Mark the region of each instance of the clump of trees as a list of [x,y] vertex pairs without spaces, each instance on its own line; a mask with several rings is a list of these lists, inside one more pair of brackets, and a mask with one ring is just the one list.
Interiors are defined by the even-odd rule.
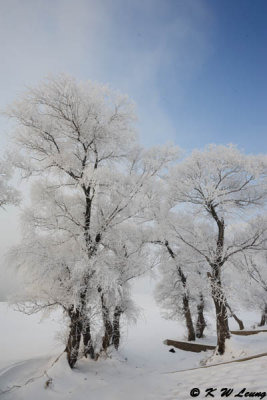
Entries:
[[[66,349],[69,364],[72,368],[77,362],[81,341],[84,345],[84,355],[95,358],[95,346],[102,342],[100,350],[105,351],[112,341],[117,349],[119,342],[119,318],[130,304],[126,281],[147,268],[144,246],[140,241],[141,229],[140,224],[150,203],[161,172],[177,155],[177,149],[165,146],[161,148],[143,149],[138,145],[133,125],[135,118],[132,105],[126,97],[115,93],[106,87],[91,83],[78,83],[72,78],[60,76],[30,90],[9,108],[8,115],[16,121],[14,137],[17,144],[16,166],[20,168],[24,176],[33,180],[31,205],[23,213],[24,238],[22,243],[17,249],[13,249],[14,261],[34,278],[29,286],[31,302],[34,310],[60,305],[69,317],[70,325]],[[91,310],[98,310],[102,318],[102,328],[95,343],[92,342],[90,316]],[[139,229],[140,235],[131,233],[131,229]],[[134,262],[142,260],[141,267]]]
[[266,186],[267,156],[249,156],[243,154],[233,146],[209,146],[202,151],[195,151],[183,161],[174,166],[167,180],[169,196],[161,219],[173,238],[184,245],[209,268],[208,273],[202,275],[205,280],[209,282],[211,295],[216,310],[217,340],[217,350],[219,354],[223,354],[225,350],[225,340],[230,337],[228,322],[228,310],[231,309],[225,294],[223,283],[223,273],[226,266],[240,254],[244,255],[254,252],[264,251],[266,247],[266,217],[264,210],[267,195]]
[[[233,315],[242,329],[241,322],[232,310],[232,299],[227,288],[224,272],[227,266],[241,269],[263,289],[263,275],[259,275],[252,261],[255,253],[266,250],[266,218],[264,214],[267,191],[266,177],[267,161],[265,156],[246,156],[233,146],[210,146],[202,151],[196,151],[178,163],[179,150],[171,145],[144,149],[138,143],[134,127],[135,116],[133,106],[128,98],[98,84],[80,83],[69,77],[59,76],[46,81],[35,88],[30,89],[7,110],[7,114],[15,121],[14,138],[17,145],[12,162],[32,184],[31,204],[24,208],[22,218],[23,242],[11,250],[9,260],[21,269],[28,283],[23,309],[29,313],[60,306],[68,317],[69,327],[66,349],[69,366],[74,367],[81,351],[84,356],[95,359],[113,345],[117,350],[120,343],[120,322],[122,314],[131,318],[135,312],[129,282],[159,264],[161,273],[161,281],[156,290],[156,298],[166,311],[168,318],[184,318],[188,331],[188,340],[202,337],[206,324],[204,310],[213,301],[216,313],[218,353],[223,354],[225,350],[225,340],[230,337],[228,317]],[[1,204],[17,197],[8,188]]]

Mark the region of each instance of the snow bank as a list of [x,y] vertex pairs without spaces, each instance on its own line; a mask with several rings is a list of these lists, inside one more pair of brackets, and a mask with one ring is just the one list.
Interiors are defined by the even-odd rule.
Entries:
[[226,340],[226,345],[225,354],[221,356],[214,354],[206,359],[203,363],[207,365],[231,361],[237,359],[244,358],[255,355],[267,352],[267,332],[257,334],[248,336],[232,335],[230,339]]
[[[260,389],[264,387],[266,379],[267,357],[240,363],[234,363],[181,372],[183,370],[199,367],[200,361],[209,356],[208,364],[231,360],[267,351],[267,332],[251,336],[232,336],[226,345],[226,353],[223,357],[215,356],[210,357],[212,353],[190,353],[176,349],[175,353],[168,352],[170,348],[162,343],[164,339],[183,339],[184,329],[178,322],[166,321],[160,317],[160,312],[151,296],[138,293],[135,298],[142,311],[141,316],[136,325],[131,325],[127,331],[125,326],[120,350],[111,352],[108,358],[95,361],[84,359],[79,360],[74,371],[69,368],[63,348],[54,337],[59,327],[60,314],[55,313],[40,323],[40,315],[29,316],[16,312],[5,304],[0,304],[0,321],[1,325],[0,338],[1,365],[0,370],[0,389],[8,392],[2,393],[1,400],[51,400],[126,400],[185,400],[190,398],[190,390],[198,386],[204,399],[206,387],[226,387]],[[201,342],[214,343],[214,336],[209,335]],[[11,388],[18,385],[20,388]]]

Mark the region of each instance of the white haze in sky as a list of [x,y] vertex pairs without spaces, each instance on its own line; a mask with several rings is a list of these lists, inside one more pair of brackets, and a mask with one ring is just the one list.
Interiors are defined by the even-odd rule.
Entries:
[[[53,1],[27,0],[22,2],[18,0],[11,0],[7,2],[0,2],[1,71],[1,83],[0,104],[1,108],[11,101],[28,85],[34,85],[47,75],[63,72],[73,75],[79,79],[90,79],[110,84],[114,88],[126,93],[136,102],[142,141],[146,144],[162,142],[175,138],[179,127],[174,126],[161,103],[161,86],[169,84],[170,78],[167,73],[171,65],[175,67],[176,79],[180,87],[180,96],[182,100],[184,84],[196,75],[210,52],[209,35],[205,28],[211,18],[201,1],[196,2],[189,0],[178,2],[179,6],[175,16],[171,18],[166,11],[166,2],[158,0],[135,1],[123,0],[108,1],[84,0],[59,0]],[[4,140],[5,131],[2,135]]]

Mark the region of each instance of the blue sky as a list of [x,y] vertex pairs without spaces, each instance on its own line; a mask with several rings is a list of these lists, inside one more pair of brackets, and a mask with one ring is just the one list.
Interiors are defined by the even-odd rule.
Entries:
[[[25,85],[34,85],[49,73],[66,72],[80,79],[90,79],[110,84],[114,88],[126,93],[136,102],[139,119],[138,126],[142,143],[148,145],[173,141],[187,150],[210,143],[234,143],[247,152],[264,152],[266,147],[267,105],[267,42],[267,2],[262,0],[72,0],[1,0],[0,5],[0,38],[1,42],[0,107],[4,106],[15,98]],[[1,118],[0,127],[2,150],[7,141],[6,136],[8,124]]]
[[[68,73],[82,80],[89,79],[105,83],[127,94],[136,102],[141,143],[147,146],[159,144],[171,141],[188,151],[197,147],[202,147],[209,143],[234,143],[247,152],[266,152],[267,100],[267,42],[267,0],[22,0],[0,0],[0,40],[1,52],[0,75],[0,109],[13,101],[26,85],[34,85],[49,74]],[[19,208],[10,207],[7,212],[0,210],[0,263],[7,247],[20,239],[19,220]],[[8,143],[9,122],[0,118],[0,153],[4,153]],[[10,286],[15,276],[2,275],[0,264],[0,298]]]

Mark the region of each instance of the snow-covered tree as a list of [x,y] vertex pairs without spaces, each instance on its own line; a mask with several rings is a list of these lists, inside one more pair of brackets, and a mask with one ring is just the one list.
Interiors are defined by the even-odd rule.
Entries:
[[[88,314],[93,297],[101,301],[104,327],[107,313],[105,287],[102,272],[107,264],[107,248],[113,235],[127,223],[134,222],[138,215],[142,215],[149,206],[149,194],[157,184],[158,176],[177,155],[177,149],[168,146],[144,150],[138,146],[133,125],[135,117],[132,105],[126,97],[115,93],[106,87],[92,83],[78,83],[72,78],[61,76],[47,80],[36,88],[31,89],[9,108],[8,113],[17,123],[14,135],[18,146],[17,164],[28,178],[34,174],[37,183],[34,187],[32,205],[25,213],[24,219],[31,228],[30,235],[40,235],[56,247],[60,258],[64,247],[71,249],[72,257],[62,263],[58,260],[50,278],[56,273],[55,283],[59,284],[63,268],[65,274],[70,273],[71,287],[62,285],[62,296],[67,298],[67,312],[71,322],[68,342],[66,349],[69,363],[72,368],[77,360],[81,340],[90,330]],[[50,274],[51,270],[48,266],[40,269]],[[115,273],[109,279],[115,279]]]
[[261,319],[258,325],[263,327],[267,322],[267,269],[266,265],[267,261],[267,255],[266,250],[262,252],[254,252],[247,254],[239,254],[232,262],[238,273],[242,278],[242,284],[238,286],[239,300],[243,306],[249,309],[261,311]]
[[[201,257],[197,258],[195,253],[179,239],[173,231],[172,224],[175,221],[170,218],[170,203],[168,200],[168,185],[166,185],[166,179],[162,179],[157,188],[154,200],[150,209],[149,216],[152,222],[150,241],[156,246],[157,250],[161,256],[160,269],[160,282],[157,286],[154,294],[157,302],[164,310],[163,316],[169,319],[180,319],[184,320],[187,330],[187,337],[189,341],[193,340],[197,337],[202,337],[206,325],[204,315],[204,300],[203,293],[207,291],[204,287],[206,283],[206,279],[202,280],[204,272],[203,268],[198,268],[201,263]],[[196,330],[194,324],[194,317],[197,313]]]
[[136,312],[133,301],[131,297],[130,282],[135,278],[144,274],[156,266],[158,262],[158,258],[149,244],[147,239],[150,232],[145,229],[138,228],[133,224],[129,223],[112,232],[112,236],[105,243],[105,249],[107,253],[104,270],[105,282],[102,286],[102,301],[105,305],[105,319],[106,323],[105,336],[103,343],[103,349],[112,343],[117,350],[119,346],[121,333],[120,330],[120,319],[123,314],[130,319],[134,319]]
[[165,241],[162,245],[163,255],[160,267],[161,279],[155,290],[155,296],[157,301],[164,310],[164,316],[169,319],[184,319],[187,330],[187,339],[190,341],[195,340],[196,337],[202,337],[206,324],[204,316],[204,307],[208,300],[209,290],[207,284],[205,274],[208,268],[203,265],[197,259],[184,245],[180,246],[176,243]]
[[[156,246],[157,250],[161,256],[160,269],[160,281],[154,293],[156,301],[164,309],[163,316],[169,319],[182,319],[185,323],[187,331],[187,337],[189,341],[193,340],[197,337],[202,337],[206,324],[204,316],[204,306],[207,302],[204,298],[204,294],[207,298],[207,291],[206,278],[203,279],[204,269],[198,267],[203,264],[200,257],[196,257],[196,253],[179,239],[172,226],[177,214],[170,213],[172,206],[168,200],[169,188],[166,182],[166,174],[158,184],[148,215],[152,223],[149,237],[151,242]],[[195,315],[197,315],[195,327],[194,326]],[[192,218],[187,215],[186,219]]]
[[[265,217],[257,216],[263,212],[266,204],[267,188],[267,156],[251,156],[243,154],[233,146],[218,146],[212,145],[202,151],[195,151],[181,163],[174,167],[169,177],[169,196],[170,212],[168,218],[176,237],[189,247],[209,265],[209,279],[216,312],[217,332],[217,350],[219,354],[223,354],[225,350],[225,339],[230,337],[228,324],[226,300],[222,284],[222,270],[227,261],[239,253],[263,248],[267,226]],[[193,221],[189,219],[185,215],[192,215]]]
[[5,208],[5,206],[10,205],[18,205],[19,203],[20,197],[18,191],[13,187],[9,184],[9,182],[12,176],[12,168],[11,159],[7,157],[7,158],[0,160],[0,208]]

